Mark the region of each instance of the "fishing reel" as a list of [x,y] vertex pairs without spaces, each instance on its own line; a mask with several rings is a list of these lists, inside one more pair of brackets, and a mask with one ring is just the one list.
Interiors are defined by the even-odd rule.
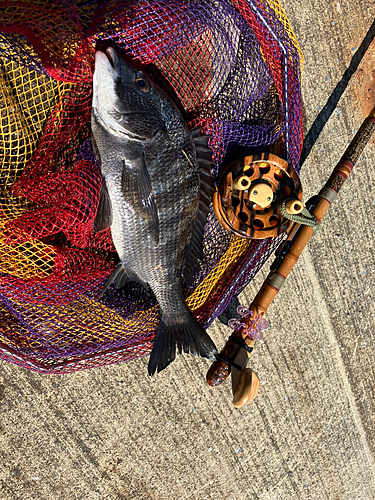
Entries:
[[286,212],[293,214],[299,213],[303,210],[302,197],[302,189],[298,176],[291,166],[284,160],[272,154],[262,153],[238,159],[227,166],[220,175],[217,182],[216,191],[213,196],[213,205],[216,216],[222,225],[229,231],[241,237],[255,239],[262,239],[276,236],[286,231],[292,222],[283,216],[280,210],[280,204],[287,199]]

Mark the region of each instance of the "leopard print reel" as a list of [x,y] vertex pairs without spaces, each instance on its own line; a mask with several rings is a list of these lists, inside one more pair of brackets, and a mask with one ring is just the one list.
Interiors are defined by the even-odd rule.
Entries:
[[287,230],[292,221],[283,217],[279,209],[280,204],[286,199],[302,200],[302,189],[298,176],[289,164],[275,155],[266,153],[240,158],[226,167],[219,176],[216,191],[213,196],[213,204],[216,217],[227,230],[241,237],[255,239],[262,239],[276,236]]

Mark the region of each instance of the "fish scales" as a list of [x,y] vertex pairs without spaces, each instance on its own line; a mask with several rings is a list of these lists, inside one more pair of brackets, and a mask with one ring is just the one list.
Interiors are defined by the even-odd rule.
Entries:
[[150,285],[159,304],[161,317],[149,363],[149,374],[162,370],[175,358],[176,345],[178,350],[214,359],[217,353],[215,345],[187,308],[182,295],[181,274],[189,244],[196,232],[200,193],[200,174],[198,157],[192,136],[177,108],[172,101],[141,73],[121,59],[112,48],[96,53],[93,88],[92,137],[94,152],[99,161],[102,174],[102,186],[98,212],[95,222],[96,230],[102,230],[110,225],[113,241],[121,261],[106,285],[105,290],[111,283],[122,287],[128,280]]

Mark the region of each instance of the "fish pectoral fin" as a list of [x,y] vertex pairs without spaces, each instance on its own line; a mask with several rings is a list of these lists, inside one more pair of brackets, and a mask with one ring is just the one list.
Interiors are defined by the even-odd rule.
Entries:
[[136,167],[131,169],[126,167],[125,162],[122,172],[121,186],[124,193],[133,193],[133,206],[144,220],[148,227],[149,232],[154,240],[155,244],[159,244],[159,236],[160,232],[158,211],[155,197],[153,191],[151,181],[145,162],[143,158]]
[[105,179],[106,178],[102,177],[100,193],[99,202],[98,208],[96,216],[94,220],[94,231],[97,232],[103,231],[112,225],[112,207]]

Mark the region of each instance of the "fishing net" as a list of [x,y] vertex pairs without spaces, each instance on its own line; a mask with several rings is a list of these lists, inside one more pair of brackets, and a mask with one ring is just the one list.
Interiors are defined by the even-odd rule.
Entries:
[[[286,159],[298,173],[302,140],[301,72],[302,56],[285,14],[277,0],[255,0],[93,1],[84,0],[17,2],[0,0],[0,357],[27,368],[45,373],[62,373],[122,361],[149,354],[159,320],[159,307],[154,297],[131,284],[120,291],[111,289],[100,299],[102,286],[118,261],[109,230],[94,234],[93,224],[99,200],[100,174],[90,144],[90,119],[95,49],[111,46],[150,75],[175,101],[191,126],[201,126],[210,134],[216,175],[225,163],[237,157],[262,151],[272,151]],[[203,326],[207,327],[246,286],[279,243],[279,239],[247,240],[232,236],[219,223],[211,210],[205,228],[203,257],[195,283],[184,291],[187,304]]]

